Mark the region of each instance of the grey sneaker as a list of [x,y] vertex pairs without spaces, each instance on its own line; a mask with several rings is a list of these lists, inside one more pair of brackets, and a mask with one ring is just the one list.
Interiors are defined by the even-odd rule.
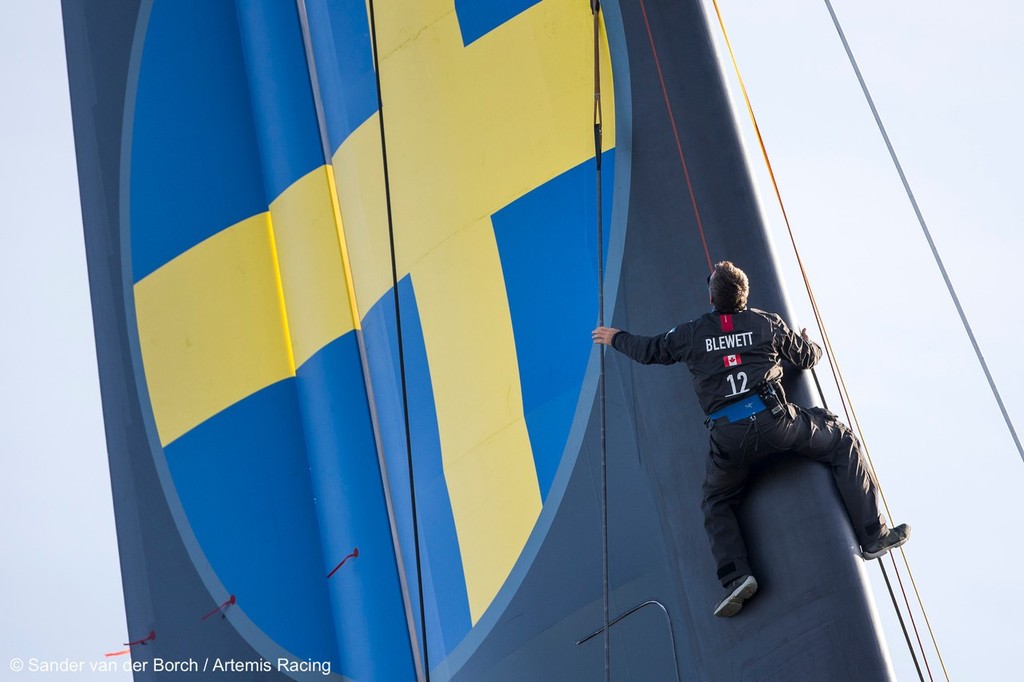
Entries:
[[740,611],[744,601],[748,600],[756,593],[758,586],[754,576],[746,575],[735,579],[726,586],[727,596],[719,603],[714,612],[714,616],[725,617],[731,617]]
[[862,546],[862,555],[865,560],[871,560],[883,556],[891,550],[900,546],[907,542],[911,533],[910,525],[902,524],[891,529],[887,530],[884,534]]

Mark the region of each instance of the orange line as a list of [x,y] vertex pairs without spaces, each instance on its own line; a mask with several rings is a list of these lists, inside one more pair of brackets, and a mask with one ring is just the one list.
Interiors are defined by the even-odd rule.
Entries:
[[[875,468],[841,371],[812,290],[811,284],[802,260],[774,172],[752,106],[750,98],[741,75],[736,57],[731,44],[717,0],[712,0],[722,32],[744,99],[773,187],[809,297],[813,313],[820,332],[847,420],[856,427],[870,469],[874,472]],[[932,674],[911,607],[895,558],[891,555],[897,580],[903,595],[904,602],[930,679],[934,679]],[[904,562],[935,649],[947,680],[949,678],[922,599],[918,591],[906,554],[901,550]],[[891,522],[893,518],[880,482],[877,487],[886,513]],[[894,599],[894,608],[899,609]]]
[[667,109],[678,153],[691,200],[702,244],[710,272],[713,267],[698,208],[679,136],[677,127],[656,48],[648,19],[644,1],[640,0],[640,6],[648,36]]

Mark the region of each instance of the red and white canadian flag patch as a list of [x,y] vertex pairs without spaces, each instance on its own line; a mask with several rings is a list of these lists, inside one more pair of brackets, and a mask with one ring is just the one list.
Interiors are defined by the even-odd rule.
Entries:
[[742,364],[742,360],[740,354],[733,354],[729,355],[723,356],[724,366],[727,367],[734,367]]

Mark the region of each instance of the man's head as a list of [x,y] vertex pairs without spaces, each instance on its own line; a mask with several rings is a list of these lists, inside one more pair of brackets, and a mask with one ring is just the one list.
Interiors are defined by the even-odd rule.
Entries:
[[736,313],[746,308],[749,291],[749,282],[745,273],[729,261],[722,261],[716,264],[708,280],[709,291],[712,304],[718,312],[727,314]]

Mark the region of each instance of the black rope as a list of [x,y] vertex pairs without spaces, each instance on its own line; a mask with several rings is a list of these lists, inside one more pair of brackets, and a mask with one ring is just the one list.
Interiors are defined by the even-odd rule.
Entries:
[[[418,671],[417,677],[424,677],[426,682],[430,680],[429,656],[426,635],[425,604],[421,559],[411,436],[410,416],[406,375],[397,264],[385,128],[385,124],[375,20],[374,1],[368,0],[368,6],[378,105],[378,113],[383,169],[393,286],[393,295],[396,318],[397,340],[408,469],[417,580],[419,599],[420,631],[422,646],[422,674]],[[414,661],[416,660],[414,647]]]
[[812,367],[810,371],[815,385],[820,399],[822,403],[822,407],[826,410],[828,410],[828,404],[823,391],[822,386],[820,382],[816,372]]
[[912,643],[900,609],[885,568],[880,558],[879,564],[885,583],[899,620],[900,625],[919,677],[920,681],[924,682],[924,678]]
[[[610,623],[608,513],[607,461],[606,432],[605,347],[602,343],[599,347],[599,384],[601,472],[602,574],[604,668],[604,681],[610,682],[611,671],[610,658]],[[602,118],[600,76],[600,0],[590,0],[593,20],[594,70],[594,118],[593,122],[595,149],[596,205],[598,296],[598,326],[604,326],[603,218],[602,213]]]
[[[921,682],[924,682],[923,677],[913,644],[910,637],[899,606],[898,600],[892,588],[884,565],[880,558],[878,564],[880,568],[888,590],[892,604],[898,618],[903,634],[916,669]],[[812,367],[811,372],[816,388],[823,407],[827,410],[828,406],[822,387],[817,376],[816,372]],[[909,603],[907,607],[909,610]]]
[[[921,682],[924,680],[913,643],[911,639],[900,608],[898,599],[893,590],[883,562],[879,557],[878,564],[884,578],[893,608],[897,616],[909,651]],[[824,331],[824,324],[811,293],[811,302],[819,327],[823,333],[823,341],[828,359],[835,369],[838,365],[835,356],[827,335]],[[828,406],[822,387],[818,379],[816,371],[812,368],[811,372],[823,407],[827,410]],[[837,387],[840,391],[840,402],[844,401],[840,383],[837,378]],[[909,613],[911,607],[904,594],[905,603]],[[922,657],[926,656],[922,646]],[[894,567],[897,571],[898,577],[898,568],[894,562]],[[808,290],[810,295],[809,281]],[[849,412],[846,417],[849,419]]]

